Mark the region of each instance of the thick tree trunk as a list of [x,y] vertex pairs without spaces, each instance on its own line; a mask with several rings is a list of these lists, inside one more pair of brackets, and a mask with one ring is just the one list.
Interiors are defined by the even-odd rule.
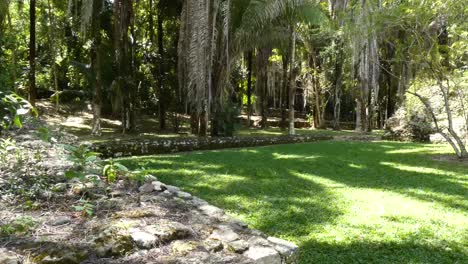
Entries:
[[294,110],[295,112],[294,106],[296,87],[294,70],[295,59],[296,37],[295,31],[294,29],[294,25],[292,25],[291,28],[291,55],[290,70],[290,74],[289,101],[289,129],[288,134],[291,135],[295,135],[295,119]]
[[30,24],[29,33],[30,37],[29,46],[29,64],[30,68],[29,73],[29,101],[34,107],[36,102],[37,97],[36,78],[35,72],[36,68],[36,59],[35,61],[36,53],[36,0],[30,0]]

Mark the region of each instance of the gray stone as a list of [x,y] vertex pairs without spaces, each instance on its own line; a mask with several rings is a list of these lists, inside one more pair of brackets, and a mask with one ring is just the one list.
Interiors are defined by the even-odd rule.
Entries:
[[68,224],[71,222],[70,218],[66,216],[60,216],[48,222],[48,225],[51,226],[59,226],[63,225]]
[[16,253],[8,250],[4,248],[0,248],[0,264],[15,264],[19,263],[19,259]]
[[244,240],[235,240],[237,241],[230,242],[228,243],[228,247],[230,251],[241,254],[242,253],[246,251],[249,247],[249,243]]
[[176,193],[175,194],[180,191],[180,188],[179,188],[175,186],[170,185],[166,185],[167,190],[172,193]]
[[161,193],[161,194],[166,197],[171,197],[172,195],[172,193],[170,191],[166,190]]
[[142,193],[150,193],[154,191],[154,185],[151,183],[147,183],[143,184],[143,185],[139,187],[139,192]]
[[204,241],[204,246],[208,251],[213,252],[218,252],[222,250],[223,248],[223,243],[221,241],[212,239],[208,239]]
[[154,190],[158,192],[162,192],[166,190],[167,189],[166,185],[158,181],[153,181],[152,184],[154,186]]
[[205,205],[199,206],[199,209],[205,214],[209,216],[217,217],[221,217],[224,213],[225,212],[221,209],[217,207],[207,204]]
[[154,235],[147,232],[141,231],[140,229],[132,228],[131,228],[129,232],[132,239],[139,248],[145,249],[149,249],[153,247],[157,244],[158,240],[158,238]]
[[248,239],[248,243],[253,246],[271,246],[270,242],[266,239],[263,238],[259,236],[254,236]]
[[253,246],[248,249],[243,255],[255,261],[256,264],[282,264],[281,258],[278,252],[274,249],[270,247]]
[[235,240],[239,239],[239,235],[233,231],[233,230],[226,226],[220,226],[218,229],[214,230],[212,234],[210,236],[211,239],[214,239],[219,240],[226,243],[229,242],[235,241]]
[[182,241],[178,240],[173,243],[171,249],[172,247],[172,252],[173,254],[178,256],[183,255],[181,256],[186,255],[190,252],[195,250],[199,245],[199,244],[193,241]]
[[205,205],[209,205],[207,204],[209,203],[204,200],[197,197],[193,197],[193,198],[190,203],[195,206],[198,207]]
[[67,255],[59,257],[57,257],[47,256],[37,263],[42,264],[77,264],[81,262],[76,257],[74,254],[67,254]]
[[189,199],[193,196],[191,194],[186,192],[180,191],[178,191],[177,194],[178,197],[184,199]]
[[274,237],[268,237],[268,241],[269,241],[274,244],[275,249],[278,251],[283,258],[288,258],[293,257],[293,256],[298,254],[299,247],[293,243],[292,243],[288,241],[284,240]]
[[162,242],[167,243],[177,239],[182,239],[187,238],[193,235],[192,229],[180,223],[176,222],[167,222],[156,225],[152,225],[145,228],[145,232],[146,231],[158,237]]
[[125,192],[122,190],[115,190],[109,193],[110,197],[120,197],[125,196]]

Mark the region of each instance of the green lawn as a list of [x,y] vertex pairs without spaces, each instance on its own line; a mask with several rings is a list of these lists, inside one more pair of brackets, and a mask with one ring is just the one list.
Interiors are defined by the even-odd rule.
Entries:
[[146,157],[121,160],[131,168],[146,167],[164,182],[176,185],[224,209],[231,214],[268,234],[295,242],[301,247],[300,263],[468,263],[468,166],[459,162],[434,160],[438,155],[450,153],[450,149],[443,145],[429,145],[387,142],[334,142],[330,141],[307,144],[287,145],[257,148],[201,152],[186,154]]

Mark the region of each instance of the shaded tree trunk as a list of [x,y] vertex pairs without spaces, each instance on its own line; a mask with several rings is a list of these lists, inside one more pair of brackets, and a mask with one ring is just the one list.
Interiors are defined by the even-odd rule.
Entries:
[[159,74],[157,79],[158,81],[159,100],[158,104],[159,116],[159,122],[160,130],[166,130],[166,101],[167,103],[166,92],[164,87],[165,75],[165,68],[164,45],[164,35],[163,22],[164,20],[162,6],[159,2],[158,7],[158,17],[157,21],[158,27],[158,42],[159,66]]
[[91,67],[94,78],[93,101],[92,105],[93,111],[93,120],[92,135],[101,135],[101,118],[102,96],[102,85],[103,87],[102,78],[102,69],[101,46],[101,33],[100,14],[103,8],[102,1],[93,1],[93,18],[91,22],[91,33],[93,40],[90,57],[91,57]]
[[36,102],[37,97],[36,78],[35,69],[36,71],[36,59],[35,61],[36,53],[36,0],[30,0],[30,8],[29,12],[30,24],[29,33],[30,37],[29,46],[29,67],[30,65],[29,74],[29,101],[34,107]]
[[290,43],[291,51],[290,72],[289,89],[289,129],[288,134],[291,135],[295,135],[295,119],[294,110],[295,112],[294,105],[296,89],[295,76],[294,72],[295,68],[294,67],[295,63],[296,35],[294,28],[294,25],[291,25],[291,45]]
[[268,70],[269,58],[271,54],[271,48],[260,48],[257,53],[257,83],[256,81],[257,92],[259,96],[260,102],[260,110],[262,119],[261,120],[261,127],[266,129],[267,125],[267,106],[268,100],[267,96],[268,82]]
[[249,128],[251,126],[252,106],[252,102],[251,98],[252,94],[252,81],[253,61],[253,51],[249,51],[247,55],[247,69],[248,73],[247,80],[247,108],[248,120],[248,124]]
[[288,82],[289,84],[288,75],[288,63],[289,59],[288,56],[284,55],[282,57],[282,84],[281,88],[282,92],[281,101],[281,123],[280,125],[282,130],[286,130],[287,124],[287,108],[289,100],[288,99]]

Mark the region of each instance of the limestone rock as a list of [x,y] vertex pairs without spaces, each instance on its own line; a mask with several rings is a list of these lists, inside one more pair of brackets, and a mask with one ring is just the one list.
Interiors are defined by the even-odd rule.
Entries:
[[204,200],[197,197],[193,197],[193,199],[189,202],[193,205],[197,207],[198,207],[205,205],[209,205],[207,204],[209,203]]
[[130,236],[135,244],[140,248],[145,249],[149,249],[153,247],[157,244],[158,240],[158,238],[154,235],[136,228],[131,228],[129,232],[130,232]]
[[19,263],[19,258],[18,258],[16,253],[8,250],[4,248],[0,248],[0,264],[15,264]]
[[179,239],[184,239],[189,237],[193,235],[192,229],[180,223],[176,222],[165,222],[167,223],[162,223],[158,225],[152,225],[145,228],[145,231],[158,237],[164,243],[168,243],[174,240]]
[[249,248],[243,255],[255,261],[256,264],[282,264],[281,262],[281,258],[278,252],[274,249],[270,247],[254,246]]
[[143,185],[139,187],[139,192],[142,193],[150,193],[154,191],[154,185],[151,183],[147,183],[143,184]]
[[263,238],[259,236],[254,236],[250,238],[249,238],[248,242],[250,245],[257,246],[263,246],[267,247],[271,245],[270,244],[268,240]]
[[172,193],[177,193],[181,189],[175,186],[170,185],[166,185],[167,190]]
[[218,229],[214,230],[210,237],[212,239],[218,240],[226,243],[229,242],[231,242],[239,239],[239,235],[232,230],[232,229],[227,226],[220,226]]
[[199,207],[199,210],[203,212],[206,215],[214,217],[221,217],[223,214],[224,216],[224,211],[217,207],[207,204]]
[[204,246],[208,251],[213,252],[218,252],[222,250],[223,249],[223,245],[221,241],[212,239],[208,239],[204,241]]
[[133,249],[133,243],[131,236],[126,229],[115,226],[111,226],[102,232],[94,242],[94,247],[98,256],[103,257],[122,256],[129,252]]
[[177,197],[184,199],[189,199],[193,196],[191,194],[186,192],[180,191],[179,191],[175,194],[177,194]]
[[199,245],[199,244],[193,241],[183,241],[177,240],[179,241],[175,241],[172,245],[172,251],[174,255],[179,255],[177,256],[183,255],[181,256],[186,255],[190,252],[196,249]]
[[69,217],[65,216],[60,216],[48,222],[48,225],[51,226],[59,226],[69,224],[71,221]]
[[299,247],[293,243],[274,237],[269,237],[268,240],[269,241],[274,244],[274,247],[280,254],[285,261],[285,262],[289,263],[291,261],[286,261],[294,257],[298,254]]
[[228,246],[229,250],[235,253],[239,253],[240,254],[246,251],[249,247],[249,243],[244,240],[238,240],[228,243]]
[[60,257],[57,257],[47,256],[37,263],[42,264],[79,264],[81,261],[72,254],[68,254]]
[[152,184],[154,186],[154,190],[158,192],[162,192],[166,190],[167,189],[166,185],[158,181],[153,181]]

